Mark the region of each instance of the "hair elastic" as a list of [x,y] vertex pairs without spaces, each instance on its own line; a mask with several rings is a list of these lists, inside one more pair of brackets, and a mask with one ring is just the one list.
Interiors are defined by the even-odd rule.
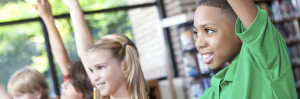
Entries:
[[125,43],[124,42],[123,47],[126,48],[126,45],[129,43]]

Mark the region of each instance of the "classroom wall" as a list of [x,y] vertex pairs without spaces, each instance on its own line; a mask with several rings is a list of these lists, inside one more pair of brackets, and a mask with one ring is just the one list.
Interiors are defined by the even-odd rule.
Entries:
[[[157,8],[153,6],[153,7],[135,9],[129,11],[129,14],[132,26],[135,42],[138,48],[140,54],[140,58],[142,66],[146,79],[152,79],[161,76],[166,75],[165,69],[165,65],[167,60],[161,56],[166,55],[165,51],[161,50],[164,46],[165,41],[157,38],[163,38],[162,30],[159,27],[160,21],[158,12]],[[167,14],[168,17],[179,15],[179,14],[194,13],[196,7],[199,0],[164,0]],[[183,65],[182,52],[180,48],[179,35],[178,36],[177,26],[175,26],[170,28],[173,48],[177,65],[178,67],[180,77],[184,73],[179,71],[183,71]],[[127,0],[128,5],[139,4],[144,3],[155,2],[155,0]]]

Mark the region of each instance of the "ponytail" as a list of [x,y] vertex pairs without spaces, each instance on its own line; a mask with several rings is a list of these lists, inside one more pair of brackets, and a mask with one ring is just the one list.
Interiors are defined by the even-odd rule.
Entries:
[[134,44],[129,44],[125,43],[124,50],[125,48],[125,55],[124,59],[126,71],[125,73],[127,80],[127,85],[129,92],[132,92],[132,98],[135,99],[147,99],[148,91],[149,90],[146,82],[140,65],[138,52]]

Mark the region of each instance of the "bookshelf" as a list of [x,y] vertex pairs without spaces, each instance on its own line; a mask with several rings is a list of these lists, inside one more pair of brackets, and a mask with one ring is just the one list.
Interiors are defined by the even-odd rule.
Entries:
[[192,20],[181,24],[177,27],[178,34],[180,38],[181,51],[183,58],[183,67],[184,69],[182,77],[184,80],[184,85],[187,99],[198,99],[200,95],[201,96],[203,91],[207,88],[211,86],[210,82],[211,78],[214,74],[214,72],[213,71],[209,69],[207,65],[203,63],[202,58],[198,52],[194,44],[195,44],[192,31],[193,26],[193,22]]
[[300,0],[254,0],[257,6],[267,11],[274,25],[279,31],[285,39],[289,54],[294,75],[297,93],[299,97],[300,93],[300,29],[299,25],[300,21]]
[[277,23],[278,24],[279,23],[290,22],[288,21],[298,20],[299,22],[300,18],[300,17],[294,17],[292,18],[284,19],[276,21],[272,20],[272,22],[276,24]]

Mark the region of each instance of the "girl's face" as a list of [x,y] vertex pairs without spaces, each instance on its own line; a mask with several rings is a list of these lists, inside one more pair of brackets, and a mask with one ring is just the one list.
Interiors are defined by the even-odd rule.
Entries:
[[61,84],[62,88],[61,95],[61,99],[82,99],[83,97],[82,93],[76,91],[75,88],[72,83],[68,80],[64,82],[63,82],[62,86]]
[[97,87],[99,89],[102,96],[110,96],[108,95],[115,96],[119,96],[125,93],[126,94],[128,94],[127,87],[126,78],[125,78],[123,62],[121,62],[114,57],[113,58],[112,53],[110,50],[104,49],[97,49],[92,51],[87,54],[87,58],[88,66],[90,70],[92,73],[93,78],[93,82],[95,82],[95,87]]

